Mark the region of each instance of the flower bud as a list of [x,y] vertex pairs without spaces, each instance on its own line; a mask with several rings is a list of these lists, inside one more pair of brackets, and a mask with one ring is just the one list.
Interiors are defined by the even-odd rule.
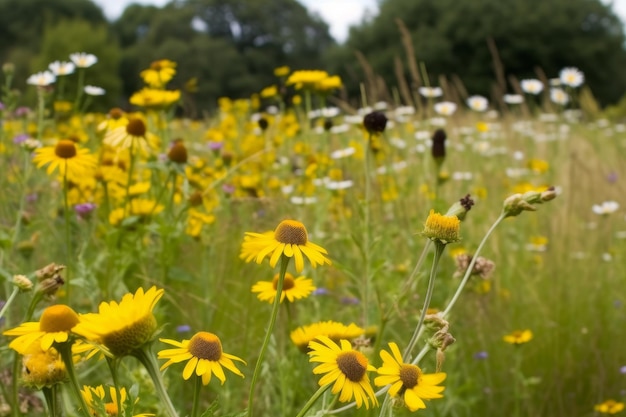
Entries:
[[17,286],[20,290],[25,292],[30,291],[32,290],[33,286],[33,284],[31,280],[27,277],[23,275],[14,275],[13,278],[13,284]]
[[446,214],[448,216],[456,216],[462,222],[465,218],[467,213],[475,203],[471,198],[470,194],[467,195],[456,202],[449,208]]
[[375,111],[370,113],[365,116],[363,120],[363,124],[366,130],[371,134],[384,132],[388,120],[384,113]]

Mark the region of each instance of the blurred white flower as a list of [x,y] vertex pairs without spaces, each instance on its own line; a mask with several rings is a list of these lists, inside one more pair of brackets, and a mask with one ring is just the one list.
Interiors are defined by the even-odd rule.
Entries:
[[79,53],[74,53],[70,54],[70,58],[73,63],[79,68],[86,68],[90,67],[96,63],[97,63],[98,59],[95,55],[87,53],[81,52]]
[[427,98],[435,98],[439,97],[443,95],[443,90],[439,87],[419,87],[418,92],[423,96]]
[[453,102],[445,101],[434,104],[434,109],[436,113],[441,115],[448,116],[453,115],[457,108],[457,105]]
[[616,212],[619,208],[619,203],[618,203],[614,201],[606,201],[599,204],[595,204],[592,206],[592,210],[595,214],[602,215],[607,215]]
[[100,96],[105,94],[106,93],[105,89],[102,88],[97,86],[88,85],[84,87],[84,91],[87,95],[94,96]]
[[518,94],[505,94],[503,97],[504,102],[508,104],[521,104],[524,100],[523,96]]
[[56,81],[55,75],[50,71],[44,71],[32,75],[26,80],[27,84],[34,85],[40,87],[48,86]]
[[75,69],[75,65],[71,62],[63,61],[55,61],[50,63],[48,67],[50,71],[52,71],[55,76],[59,76],[68,75],[73,73]]
[[566,105],[569,101],[569,97],[568,95],[563,89],[559,88],[552,88],[550,91],[550,95],[551,101],[557,104],[562,105]]
[[544,87],[543,83],[537,79],[525,79],[520,82],[521,89],[526,93],[536,95],[542,92]]
[[356,149],[352,147],[342,149],[333,151],[329,156],[333,159],[340,159],[353,155],[356,151]]
[[573,67],[566,67],[561,70],[559,74],[559,79],[562,84],[575,88],[578,87],[584,83],[584,73],[577,68]]
[[488,105],[488,101],[485,97],[478,95],[474,95],[467,98],[467,104],[470,108],[471,109],[478,112],[483,112],[487,110]]

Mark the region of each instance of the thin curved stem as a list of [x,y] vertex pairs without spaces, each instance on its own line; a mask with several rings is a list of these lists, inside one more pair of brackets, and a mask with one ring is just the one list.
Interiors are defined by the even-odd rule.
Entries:
[[200,392],[202,385],[202,378],[203,377],[196,375],[194,384],[193,401],[192,409],[190,417],[195,417],[198,415]]
[[58,409],[57,404],[57,388],[58,384],[54,384],[51,386],[46,386],[42,388],[42,389],[48,410],[48,417],[56,417]]
[[313,405],[322,395],[331,385],[332,384],[327,384],[325,385],[320,387],[307,402],[296,416],[297,417],[303,417]]
[[252,417],[254,393],[256,384],[267,348],[275,325],[280,303],[284,279],[290,258],[283,254],[282,253],[279,277],[276,288],[276,295],[274,299],[273,306],[268,326],[255,368],[251,381],[248,403],[248,409],[247,416]]
[[139,360],[146,369],[154,383],[157,394],[165,406],[165,412],[170,417],[179,417],[173,405],[163,382],[162,376],[155,358],[149,351],[149,346],[145,346],[142,348],[138,349],[131,354]]
[[446,317],[454,306],[460,296],[461,293],[470,277],[479,254],[483,248],[486,242],[497,226],[503,221],[506,216],[504,211],[492,225],[483,238],[476,250],[462,280],[453,297],[443,312],[443,317]]
[[438,265],[446,245],[440,241],[436,240],[435,243],[435,253],[429,279],[428,287],[423,306],[418,323],[411,339],[405,350],[403,357],[404,362],[410,359],[411,352],[415,346],[419,337],[419,334],[421,329],[432,297]]
[[65,230],[65,244],[67,253],[66,256],[66,284],[67,303],[70,304],[70,299],[71,283],[70,283],[72,268],[71,232],[71,224],[69,207],[68,192],[69,183],[68,182],[68,163],[66,159],[64,162],[65,166],[64,168],[63,185],[64,210]]
[[57,350],[58,350],[65,365],[70,384],[71,389],[76,401],[80,406],[82,415],[86,417],[90,417],[89,408],[82,394],[81,393],[75,371],[70,342],[65,342],[56,345]]
[[12,292],[8,299],[0,310],[0,318],[2,318],[12,303],[19,292],[21,290],[17,287],[15,287]]

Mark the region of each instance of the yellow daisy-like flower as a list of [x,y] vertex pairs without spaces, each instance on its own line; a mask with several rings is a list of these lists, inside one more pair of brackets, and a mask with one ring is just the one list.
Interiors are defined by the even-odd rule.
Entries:
[[295,85],[297,89],[304,88],[313,88],[318,83],[329,77],[329,75],[326,71],[318,70],[300,70],[294,72],[290,75],[286,81],[286,85]]
[[525,329],[527,330],[516,330],[509,334],[504,336],[503,339],[506,343],[517,345],[523,344],[529,342],[533,338],[533,334],[531,330]]
[[[292,274],[286,272],[284,279],[280,300],[281,304],[285,298],[290,302],[308,297],[316,288],[313,284],[313,280],[301,276],[295,279]],[[268,302],[273,305],[276,294],[279,277],[277,273],[272,281],[260,281],[253,285],[251,291],[258,294],[257,296],[259,300]]]
[[338,89],[342,87],[342,81],[339,76],[335,75],[336,76],[329,76],[316,83],[315,86],[316,90],[324,92],[329,92],[332,90]]
[[[122,407],[118,403],[118,398],[117,391],[114,386],[109,387],[110,402],[105,402],[106,395],[104,387],[101,385],[96,387],[83,386],[83,390],[80,391],[86,403],[90,408],[90,414],[97,415],[99,414],[96,409],[99,405],[105,409],[103,410],[99,410],[105,412],[107,416],[115,417],[116,416],[122,415],[123,407],[127,399],[127,394],[126,390],[123,386],[118,393],[121,401]],[[155,415],[143,413],[141,414],[133,414],[133,417],[148,417]],[[135,402],[136,403],[138,401],[138,397]]]
[[137,117],[128,118],[128,122],[125,126],[121,126],[107,132],[103,140],[103,143],[115,149],[132,149],[138,151],[149,155],[151,148],[159,148],[159,142],[158,138],[147,130],[146,122],[142,119]]
[[170,60],[162,59],[152,62],[150,68],[141,71],[140,75],[146,84],[154,88],[162,88],[173,78],[176,73],[176,63]]
[[460,221],[457,216],[453,216],[443,215],[439,213],[435,213],[433,209],[431,209],[423,230],[422,235],[434,241],[438,241],[444,244],[456,242],[460,240],[460,236],[459,232],[460,228]]
[[299,327],[290,333],[290,337],[293,343],[303,352],[307,351],[310,342],[321,336],[325,336],[335,342],[339,342],[340,339],[350,340],[354,339],[364,334],[365,330],[353,323],[347,325],[333,321],[323,321],[304,326]]
[[600,413],[607,414],[616,414],[624,410],[625,406],[625,403],[614,401],[616,400],[609,399],[600,404],[595,405],[594,410]]
[[333,384],[331,391],[334,395],[340,392],[339,401],[344,402],[352,401],[353,397],[359,409],[364,403],[368,410],[370,405],[379,405],[366,371],[376,370],[362,353],[353,349],[350,342],[346,340],[340,340],[340,346],[324,335],[309,343],[310,350],[310,362],[317,362],[322,363],[313,369],[313,374],[325,374],[318,382],[320,386]]
[[152,312],[156,304],[163,295],[164,290],[153,287],[144,292],[143,288],[139,288],[135,294],[128,293],[124,295],[120,303],[113,301],[109,303],[104,302],[99,305],[99,312],[82,315],[80,323],[74,328],[73,332],[106,347],[112,355],[119,357],[128,355],[151,340],[157,328],[157,322]]
[[290,71],[290,68],[287,66],[282,66],[274,69],[274,75],[277,77],[284,77],[288,75]]
[[235,360],[247,364],[240,358],[223,352],[221,341],[217,335],[207,332],[198,332],[189,340],[184,340],[181,342],[169,339],[159,339],[160,341],[178,347],[174,349],[168,349],[158,352],[158,358],[169,360],[159,368],[163,370],[172,364],[187,361],[183,373],[183,377],[186,381],[194,374],[202,378],[203,385],[208,385],[213,374],[224,384],[226,378],[222,366],[239,376],[244,377],[232,360]]
[[58,169],[61,176],[65,176],[66,172],[69,179],[88,176],[94,171],[97,165],[97,161],[88,149],[80,149],[72,140],[59,140],[55,146],[42,147],[35,150],[35,155],[32,160],[36,164],[37,168],[41,168],[47,165],[46,174],[51,175]]
[[165,90],[149,88],[146,88],[134,93],[129,100],[131,104],[149,109],[159,109],[166,108],[179,101],[181,96],[180,90]]
[[57,350],[52,347],[44,351],[39,344],[33,343],[28,348],[23,354],[22,364],[23,364],[22,380],[25,385],[31,386],[40,389],[43,387],[48,387],[65,381],[67,376],[66,368]]
[[294,220],[284,220],[277,227],[274,232],[258,233],[247,232],[243,242],[240,257],[247,262],[255,260],[259,265],[265,257],[270,257],[270,266],[275,267],[282,254],[290,258],[295,258],[295,265],[297,272],[301,272],[304,266],[303,253],[307,257],[314,269],[317,265],[331,264],[330,260],[325,257],[327,251],[323,248],[309,241],[307,230],[303,224]]
[[133,216],[139,217],[139,222],[145,222],[149,221],[152,215],[156,215],[164,210],[164,206],[158,203],[154,200],[137,198],[130,201],[129,207],[125,208],[119,208],[112,210],[109,216],[109,221],[111,225],[116,226],[120,224],[126,217]]
[[380,356],[383,361],[383,365],[377,370],[379,376],[375,378],[374,382],[376,386],[382,386],[391,385],[389,389],[389,395],[393,397],[402,396],[405,404],[410,411],[414,411],[426,408],[425,400],[435,399],[444,397],[441,393],[446,388],[438,385],[447,378],[445,373],[424,374],[418,366],[411,364],[404,363],[399,348],[395,343],[391,342],[389,345],[391,354],[385,350],[381,350]]
[[39,322],[26,322],[15,328],[6,331],[2,334],[9,336],[19,336],[9,344],[9,347],[21,354],[25,354],[32,344],[39,342],[41,349],[45,351],[51,348],[54,343],[63,343],[69,341],[69,335],[73,328],[79,324],[80,319],[76,312],[68,306],[60,304],[50,306],[44,310],[40,318]]

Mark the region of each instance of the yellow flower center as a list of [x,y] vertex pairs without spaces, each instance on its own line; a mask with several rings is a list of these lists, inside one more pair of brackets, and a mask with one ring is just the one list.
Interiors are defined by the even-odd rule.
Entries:
[[[282,291],[286,291],[294,287],[295,286],[295,282],[294,278],[290,273],[286,273],[284,279],[283,284]],[[279,280],[279,276],[280,275],[276,274],[273,280],[273,286],[274,290],[277,290],[278,280]]]
[[420,368],[415,365],[409,364],[403,364],[400,369],[400,378],[405,388],[410,389],[418,385],[418,383],[421,377],[421,372]]
[[105,406],[105,412],[110,416],[117,416],[118,414],[118,409],[117,405],[111,402],[112,403],[106,403]]
[[338,367],[345,376],[352,382],[358,382],[362,380],[366,372],[368,364],[367,358],[361,353],[357,351],[349,351],[345,352],[339,353],[336,360]]
[[69,332],[75,325],[79,323],[79,318],[76,312],[66,305],[54,305],[45,309],[40,319],[40,331],[48,333],[61,332]]
[[69,140],[60,140],[55,147],[55,155],[60,158],[69,159],[75,157],[77,153],[76,147],[73,141]]
[[126,127],[126,132],[130,135],[137,137],[144,137],[146,133],[146,126],[143,120],[137,118],[133,118],[129,120],[129,121]]
[[278,226],[275,231],[275,239],[279,242],[287,244],[304,245],[308,242],[308,236],[307,231],[304,225],[298,221],[292,220],[283,220]]
[[104,336],[102,342],[110,351],[114,355],[118,357],[125,356],[149,341],[157,327],[157,321],[153,314],[150,313],[128,326]]
[[211,361],[219,361],[222,356],[222,347],[220,339],[214,334],[207,332],[197,332],[192,338],[189,343],[188,348],[189,352],[194,356],[201,359],[205,359]]
[[458,241],[460,238],[459,234],[460,226],[460,220],[455,215],[449,216],[436,213],[431,209],[430,213],[426,221],[423,233],[423,235],[433,240],[439,240],[445,244]]

